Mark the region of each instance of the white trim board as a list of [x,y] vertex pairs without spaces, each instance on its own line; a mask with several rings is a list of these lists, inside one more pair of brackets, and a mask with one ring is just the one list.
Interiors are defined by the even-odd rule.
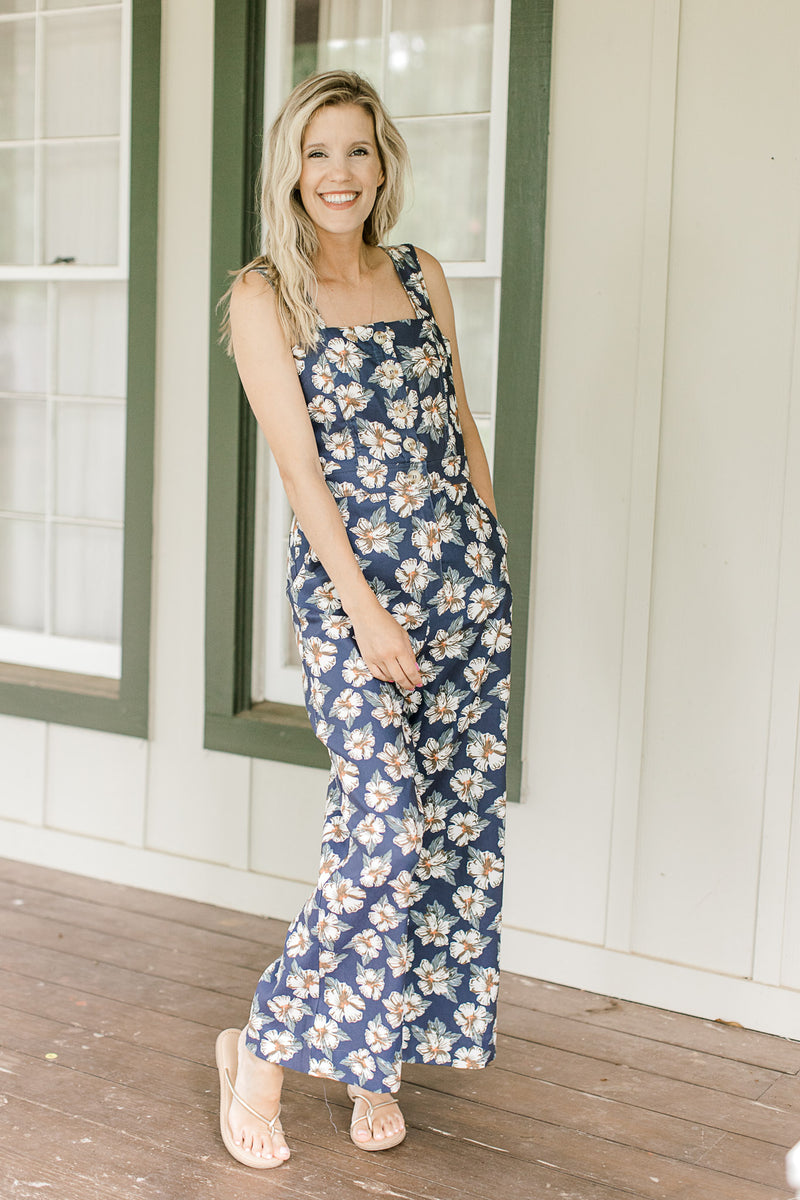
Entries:
[[501,946],[501,969],[642,1004],[707,1019],[736,1022],[747,1029],[800,1040],[800,993],[792,989],[775,987],[745,979],[726,976],[625,952],[569,941],[506,926],[503,930]]

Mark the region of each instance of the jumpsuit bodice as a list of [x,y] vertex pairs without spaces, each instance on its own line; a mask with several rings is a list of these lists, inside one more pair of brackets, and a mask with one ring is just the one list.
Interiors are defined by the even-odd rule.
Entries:
[[[414,246],[385,247],[415,311],[414,317],[354,326],[327,326],[319,319],[319,342],[311,349],[292,348],[316,440],[321,466],[349,532],[360,530],[357,549],[373,560],[393,531],[384,527],[392,517],[435,525],[443,511],[468,499],[479,507],[504,543],[505,531],[472,486],[459,416],[450,343],[436,321]],[[316,558],[294,519],[290,530],[289,573]],[[436,528],[429,529],[430,536],[436,539]],[[367,526],[378,530],[372,537]],[[384,519],[375,521],[380,509]]]

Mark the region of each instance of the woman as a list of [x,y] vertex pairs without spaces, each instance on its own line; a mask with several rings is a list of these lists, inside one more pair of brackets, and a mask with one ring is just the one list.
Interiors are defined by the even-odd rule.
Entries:
[[289,929],[283,953],[259,980],[246,1029],[222,1031],[217,1042],[223,1139],[236,1159],[257,1167],[278,1166],[290,1156],[278,1117],[283,1067],[345,1082],[354,1106],[350,1138],[363,1150],[381,1150],[401,1142],[406,1130],[395,1097],[404,1061],[483,1067],[494,1055],[505,789],[505,736],[509,688],[511,596],[505,559],[506,536],[496,519],[489,468],[464,394],[451,301],[441,267],[432,256],[411,246],[381,246],[401,209],[407,149],[372,86],[354,73],[335,71],[310,77],[293,90],[272,128],[262,198],[266,253],[238,273],[230,293],[230,334],[242,384],[277,463],[293,511],[287,581],[311,724],[331,755],[319,885]]

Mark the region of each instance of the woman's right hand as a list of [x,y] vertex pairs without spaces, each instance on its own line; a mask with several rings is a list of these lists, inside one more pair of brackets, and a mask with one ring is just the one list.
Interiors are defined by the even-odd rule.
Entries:
[[362,657],[374,678],[393,683],[405,690],[421,686],[423,681],[408,633],[391,614],[381,604],[377,597],[373,597],[373,602],[363,611],[350,615],[353,626],[355,639]]

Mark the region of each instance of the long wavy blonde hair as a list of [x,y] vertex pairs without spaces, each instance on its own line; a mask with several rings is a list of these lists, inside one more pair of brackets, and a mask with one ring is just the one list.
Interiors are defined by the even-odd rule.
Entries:
[[269,132],[268,151],[262,166],[259,188],[263,252],[235,273],[230,286],[220,301],[225,316],[221,324],[221,339],[228,353],[232,354],[229,309],[230,294],[237,281],[253,268],[264,268],[274,288],[279,319],[290,343],[309,350],[318,340],[318,314],[313,302],[317,283],[313,264],[319,246],[315,226],[302,205],[298,185],[302,164],[302,142],[305,131],[314,114],[322,107],[344,104],[359,104],[372,115],[378,154],[385,177],[363,230],[364,243],[374,246],[381,244],[397,220],[403,208],[405,181],[411,167],[407,147],[372,84],[355,72],[334,70],[311,75],[295,87],[284,103]]

